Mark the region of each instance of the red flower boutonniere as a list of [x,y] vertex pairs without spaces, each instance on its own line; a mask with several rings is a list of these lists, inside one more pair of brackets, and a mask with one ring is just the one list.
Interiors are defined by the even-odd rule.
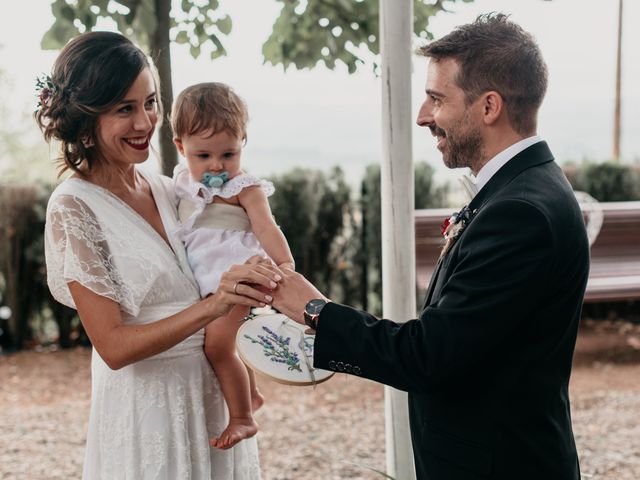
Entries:
[[441,252],[441,257],[447,254],[457,239],[461,234],[477,211],[477,210],[472,211],[465,205],[459,212],[455,212],[450,218],[445,219],[441,227],[441,231],[445,240],[445,243]]

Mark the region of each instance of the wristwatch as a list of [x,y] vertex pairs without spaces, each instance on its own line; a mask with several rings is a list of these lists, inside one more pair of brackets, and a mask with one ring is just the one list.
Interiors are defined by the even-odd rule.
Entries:
[[327,303],[324,299],[311,299],[306,305],[303,313],[305,324],[314,330],[317,330],[317,320],[322,310]]

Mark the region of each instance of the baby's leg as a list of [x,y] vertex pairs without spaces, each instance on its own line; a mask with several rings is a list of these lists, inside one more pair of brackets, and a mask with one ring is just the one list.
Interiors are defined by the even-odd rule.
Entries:
[[264,403],[264,397],[258,389],[256,381],[254,372],[247,367],[248,376],[249,376],[250,387],[251,399],[252,411],[255,413]]
[[214,438],[210,442],[213,447],[223,449],[230,448],[243,439],[251,437],[257,433],[258,427],[252,415],[251,387],[247,370],[245,366],[238,356],[235,347],[235,338],[242,319],[249,313],[248,307],[235,306],[227,316],[217,319],[209,324],[205,330],[205,353],[215,371],[228,407],[230,419],[227,427],[218,438]]

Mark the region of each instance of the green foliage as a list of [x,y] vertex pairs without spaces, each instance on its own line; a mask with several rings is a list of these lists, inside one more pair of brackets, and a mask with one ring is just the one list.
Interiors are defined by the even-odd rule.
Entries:
[[[226,51],[220,40],[220,36],[229,34],[232,27],[231,17],[218,14],[218,0],[183,0],[179,3],[168,0],[54,0],[51,6],[55,19],[54,23],[44,36],[41,43],[43,49],[59,49],[71,38],[83,31],[90,31],[95,27],[99,19],[109,19],[115,22],[118,30],[150,53],[156,63],[161,85],[161,100],[168,112],[173,101],[171,71],[170,40],[189,47],[189,51],[194,58],[199,57],[204,48],[209,50],[212,59],[225,55]],[[162,172],[169,176],[177,162],[177,154],[172,142],[171,122],[165,121],[161,124],[159,134]]]
[[[360,253],[360,263],[366,271],[363,282],[367,292],[366,299],[363,303],[363,308],[380,315],[382,311],[382,287],[381,214],[381,196],[380,185],[381,179],[380,166],[376,164],[367,168],[362,184],[360,204],[363,229]],[[438,208],[446,206],[446,201],[448,194],[448,186],[435,186],[433,181],[434,167],[424,162],[416,162],[414,171],[415,187],[415,209]]]
[[[155,0],[54,0],[51,7],[55,22],[42,38],[41,45],[43,49],[59,49],[70,39],[84,31],[91,31],[101,17],[113,20],[121,33],[133,39],[142,47],[149,51],[153,50],[154,38],[159,21]],[[228,35],[232,28],[231,18],[227,15],[218,15],[216,12],[219,6],[217,0],[202,1],[194,0],[183,0],[179,2],[172,2],[173,7],[169,21],[171,37],[176,43],[188,45],[192,56],[197,59],[204,48],[208,48],[212,59],[225,55],[226,51],[220,39],[220,35]]]
[[337,276],[335,265],[344,265],[343,233],[346,224],[345,220],[350,214],[350,191],[345,181],[343,172],[338,166],[327,173],[306,169],[296,169],[272,179],[276,187],[276,192],[270,199],[272,210],[277,221],[288,241],[296,263],[296,270],[300,272],[326,294],[340,300],[344,293],[339,291],[341,283]]
[[31,182],[46,178],[51,179],[55,177],[55,168],[49,158],[49,150],[40,133],[34,126],[32,112],[33,104],[25,107],[25,111],[19,113],[11,110],[9,99],[15,87],[14,83],[2,69],[0,69],[0,177],[3,183],[22,182]]
[[611,162],[594,163],[588,162],[578,166],[570,165],[565,167],[565,172],[574,190],[586,192],[600,202],[607,202],[640,200],[640,167]]
[[44,246],[42,233],[44,229],[46,205],[50,190],[33,185],[0,185],[0,211],[4,212],[0,218],[0,275],[2,279],[0,293],[4,304],[11,308],[12,314],[10,318],[0,324],[3,334],[0,340],[4,349],[19,349],[34,339],[35,334],[40,328],[46,313],[57,312],[61,346],[69,346],[71,321],[73,315],[70,310],[58,304],[51,298],[46,282],[46,271],[44,259]]
[[[168,110],[173,101],[171,74],[170,41],[188,46],[193,58],[199,57],[204,47],[209,48],[211,59],[227,54],[219,36],[230,34],[233,22],[229,16],[218,14],[219,0],[182,0],[178,2],[167,0],[52,0],[51,8],[56,21],[43,36],[41,43],[43,49],[59,49],[71,38],[82,32],[92,30],[100,19],[111,19],[120,31],[151,53],[157,63],[160,80],[163,103]],[[337,62],[343,62],[351,73],[365,63],[364,56],[379,53],[378,32],[378,0],[276,0],[282,3],[282,10],[274,25],[272,34],[262,47],[265,62],[283,65],[285,69],[292,65],[299,69],[315,67],[320,60],[330,69],[335,68]],[[414,0],[414,31],[423,38],[431,37],[428,29],[429,17],[445,10],[446,4],[473,0]],[[170,122],[164,121],[160,128],[160,145],[162,172],[169,176],[178,160],[171,141]],[[374,61],[374,72],[378,64]]]
[[[337,61],[344,63],[351,74],[359,67],[367,63],[365,59],[367,53],[375,55],[379,54],[379,0],[277,0],[282,3],[282,11],[274,24],[272,33],[263,46],[263,54],[266,62],[283,65],[285,69],[292,65],[299,69],[315,67],[317,63],[321,62],[330,69],[334,69]],[[445,4],[454,3],[455,0],[414,0],[414,32],[422,38],[432,38],[428,29],[430,17],[445,10]],[[374,60],[374,70],[379,66]],[[456,0],[468,2],[472,0]]]

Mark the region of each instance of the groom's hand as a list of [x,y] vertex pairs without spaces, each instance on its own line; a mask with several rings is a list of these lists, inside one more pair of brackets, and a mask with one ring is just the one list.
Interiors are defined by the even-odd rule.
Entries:
[[272,305],[283,314],[295,321],[301,324],[305,324],[303,313],[306,305],[310,300],[318,298],[329,301],[321,292],[302,275],[290,269],[285,268],[281,269],[283,274],[281,280],[271,294],[273,297]]

